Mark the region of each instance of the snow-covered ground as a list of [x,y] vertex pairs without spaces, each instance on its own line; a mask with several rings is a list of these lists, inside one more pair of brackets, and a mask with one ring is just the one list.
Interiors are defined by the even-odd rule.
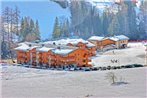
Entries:
[[[105,98],[145,98],[147,97],[146,92],[146,82],[147,69],[146,67],[136,68],[125,69],[100,71],[80,72],[81,71],[76,72],[70,71],[59,71],[47,70],[28,68],[21,67],[15,66],[4,66],[2,70],[2,80],[1,78],[2,86],[2,98],[52,98],[56,97],[69,98],[69,97],[78,98],[93,97],[100,98],[104,97]],[[117,78],[117,82],[124,82],[127,84],[115,85],[111,85],[109,81],[105,77],[108,72],[114,72]]]
[[[118,66],[130,64],[143,64],[144,66],[145,62],[145,45],[144,47],[143,43],[129,43],[128,46],[128,48],[124,49],[117,49],[108,51],[103,53],[104,54],[96,55],[99,57],[94,58],[92,61],[95,66]],[[117,63],[110,62],[112,61],[116,61],[117,59]]]
[[[147,84],[146,86],[147,80],[147,67],[134,68],[126,69],[111,70],[99,71],[90,71],[86,72],[80,71],[67,71],[47,70],[43,69],[27,68],[19,66],[11,66],[5,65],[7,66],[0,66],[1,86],[1,94],[0,98],[53,98],[57,97],[68,98],[72,97],[73,98],[83,98],[87,97],[104,98],[147,98]],[[129,43],[129,48],[125,49],[121,49],[115,50],[108,51],[106,52],[94,59],[93,60],[96,66],[105,66],[110,65],[115,66],[119,65],[136,63],[140,64],[144,64],[144,60],[145,48],[142,43]],[[111,84],[106,78],[106,76],[108,72],[114,72],[117,78],[116,82],[119,83],[123,83],[119,85],[111,85]],[[113,64],[109,61],[113,59],[115,59],[119,60],[119,64]]]

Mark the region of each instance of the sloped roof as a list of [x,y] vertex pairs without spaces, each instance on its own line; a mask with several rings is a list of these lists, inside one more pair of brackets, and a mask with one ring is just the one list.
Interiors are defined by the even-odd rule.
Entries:
[[42,52],[49,52],[47,51],[51,50],[55,48],[49,48],[44,46],[38,49],[37,50],[37,51]]
[[94,47],[97,46],[89,42],[85,45],[88,47]]
[[46,44],[51,44],[55,43],[55,45],[67,45],[69,43],[76,45],[80,42],[85,43],[87,43],[87,41],[84,41],[86,40],[79,38],[81,39],[71,39],[67,38],[69,39],[64,39],[53,41],[48,41],[43,43]]
[[24,44],[22,44],[18,47],[14,49],[16,50],[20,50],[25,51],[29,50],[30,47],[27,45],[23,43]]
[[61,55],[66,55],[75,50],[76,49],[54,49],[50,51],[54,52],[53,53]]
[[98,36],[91,36],[88,40],[100,41],[104,39],[104,37]]
[[129,40],[129,38],[127,36],[123,35],[117,35],[119,36],[110,37],[110,39],[115,41],[124,40]]
[[19,47],[15,48],[15,50],[25,51],[30,50],[31,50],[38,47],[39,46],[30,46],[24,43],[21,43]]

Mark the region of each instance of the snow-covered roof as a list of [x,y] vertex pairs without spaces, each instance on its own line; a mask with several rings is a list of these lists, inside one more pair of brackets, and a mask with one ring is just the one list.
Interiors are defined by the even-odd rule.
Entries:
[[117,35],[119,36],[110,37],[110,39],[115,41],[124,40],[129,40],[129,38],[127,36],[123,35]]
[[88,47],[94,47],[97,46],[89,42],[85,45]]
[[75,50],[76,49],[54,49],[50,51],[54,52],[53,53],[61,55],[66,55]]
[[42,52],[49,52],[47,51],[51,50],[55,48],[49,48],[44,46],[38,49],[37,50],[37,51]]
[[144,46],[147,46],[147,43],[145,43]]
[[98,36],[92,36],[87,40],[91,40],[100,41],[104,39],[104,37]]
[[130,39],[126,36],[124,35],[120,35],[118,36],[114,36],[120,40],[126,40]]
[[39,46],[30,46],[24,43],[21,43],[19,47],[15,48],[15,50],[25,51],[30,50],[31,50],[38,47]]
[[114,41],[119,41],[119,39],[115,37],[110,37],[109,39],[113,40]]
[[27,45],[23,43],[18,47],[14,49],[16,50],[20,50],[25,51],[29,50],[30,47]]
[[68,45],[66,44],[70,43],[74,45],[78,44],[79,42],[86,43],[88,42],[84,40],[80,38],[81,39],[71,39],[67,38],[69,39],[64,39],[53,41],[48,41],[43,43],[46,44],[51,44],[55,43],[55,45]]

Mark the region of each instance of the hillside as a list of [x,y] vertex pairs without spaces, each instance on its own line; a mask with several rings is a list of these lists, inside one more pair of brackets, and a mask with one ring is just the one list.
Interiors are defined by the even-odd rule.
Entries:
[[[147,38],[146,25],[147,19],[146,8],[147,2],[143,0],[135,0],[129,1],[123,0],[120,2],[113,1],[109,0],[84,0],[80,1],[76,0],[66,0],[62,1],[55,2],[57,3],[63,8],[69,8],[70,10],[71,15],[69,28],[67,28],[61,25],[61,29],[62,28],[58,35],[61,35],[65,37],[68,37],[73,35],[81,37],[85,39],[92,35],[107,36],[111,36],[123,34],[127,36],[132,40],[136,40],[139,39],[143,40]],[[63,33],[68,32],[69,34],[64,35],[66,34]],[[57,36],[57,38],[60,38],[61,36]],[[75,34],[71,34],[72,31]],[[56,25],[53,26],[56,27]],[[55,33],[54,31],[53,34]]]

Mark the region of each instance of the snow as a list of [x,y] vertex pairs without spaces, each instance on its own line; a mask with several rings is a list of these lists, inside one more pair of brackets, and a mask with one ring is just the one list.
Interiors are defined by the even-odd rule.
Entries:
[[80,42],[85,44],[89,47],[94,47],[95,45],[81,38],[79,39],[72,39],[66,38],[68,39],[63,39],[55,41],[48,41],[43,43],[46,44],[51,44],[55,43],[57,45],[67,45],[68,43],[72,43],[70,44],[76,45]]
[[[65,97],[84,98],[88,96],[98,98],[123,98],[147,98],[146,90],[147,84],[146,86],[147,79],[146,77],[147,67],[136,68],[122,69],[115,70],[97,71],[81,72],[83,71],[67,71],[47,70],[21,67],[17,66],[5,65],[7,66],[0,66],[2,87],[2,97],[6,98],[10,97],[17,98],[44,98]],[[144,43],[143,43],[137,42],[139,43],[128,43],[128,48],[124,49],[117,49],[108,51],[97,55],[97,56],[89,58],[89,59],[93,59],[91,63],[98,67],[109,66],[109,65],[113,66],[117,66],[129,64],[144,64],[145,48]],[[114,72],[117,78],[116,83],[118,84],[114,85],[111,85],[109,81],[105,78],[108,72]],[[73,51],[72,49],[62,50],[64,49],[53,49],[55,53],[64,54]],[[119,60],[119,63],[114,64],[109,60],[113,60],[115,59]]]
[[[11,97],[16,98],[54,98],[58,97],[69,98],[86,98],[87,95],[91,98],[141,98],[145,98],[147,97],[146,92],[146,82],[147,82],[146,78],[146,74],[147,68],[145,67],[139,68],[121,69],[117,70],[95,71],[84,72],[76,71],[77,72],[71,71],[62,71],[46,70],[30,68],[27,68],[15,66],[8,66],[4,68],[3,68],[1,72],[2,74],[2,80],[1,78],[2,84],[2,97],[5,98]],[[124,82],[124,84],[116,85],[111,85],[109,81],[105,78],[108,72],[114,72],[117,78],[116,82],[118,83],[120,82]]]
[[[116,49],[107,51],[101,54],[98,54],[98,57],[92,60],[93,64],[96,66],[102,67],[103,66],[120,66],[130,64],[143,64],[144,66],[145,62],[145,48],[143,44],[141,43],[128,43],[128,48],[124,49]],[[114,63],[110,61],[112,60],[117,60],[118,62],[119,63]]]
[[129,40],[129,38],[127,36],[123,35],[117,35],[119,36],[110,37],[108,38],[115,41],[124,40]]
[[21,43],[19,44],[20,46],[16,48],[15,49],[15,50],[26,51],[31,50],[40,46],[33,46],[35,45],[30,46],[25,43]]
[[89,42],[85,45],[88,47],[94,47],[97,46]]
[[55,48],[50,48],[43,46],[45,47],[42,47],[38,49],[37,50],[37,51],[44,52],[49,52],[47,51],[51,50]]
[[114,41],[119,41],[119,39],[115,37],[110,37],[108,38]]
[[30,47],[27,45],[23,43],[24,44],[20,44],[22,45],[14,49],[16,50],[20,50],[25,51],[29,50]]
[[31,46],[31,47],[24,43],[18,45],[20,45],[20,46],[14,49],[17,50],[26,51],[31,50],[38,47],[39,46]]
[[93,5],[91,6],[96,6],[97,8],[101,8],[102,9],[106,7],[106,6],[110,6],[111,3],[112,5],[112,1],[110,0],[86,0],[86,2],[90,2],[89,3]]
[[66,38],[68,39],[64,39],[53,41],[48,41],[43,43],[46,44],[51,44],[55,43],[57,45],[67,45],[69,43],[78,44],[76,43],[81,42],[85,43],[86,41],[82,39],[72,39]]
[[104,37],[98,36],[92,36],[87,40],[93,40],[100,41],[104,39]]
[[144,43],[144,46],[147,46],[147,43]]
[[68,54],[76,49],[53,49],[52,52],[56,53],[54,54],[64,55]]

